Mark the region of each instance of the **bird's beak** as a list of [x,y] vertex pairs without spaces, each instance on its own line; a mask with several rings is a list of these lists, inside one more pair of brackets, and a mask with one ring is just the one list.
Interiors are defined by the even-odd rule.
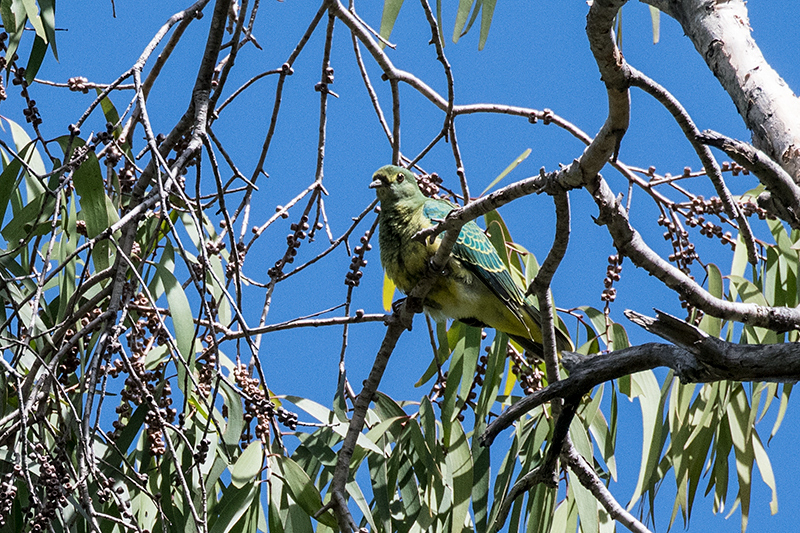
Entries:
[[381,187],[384,185],[383,181],[378,178],[376,178],[369,184],[369,188],[373,188],[373,189]]

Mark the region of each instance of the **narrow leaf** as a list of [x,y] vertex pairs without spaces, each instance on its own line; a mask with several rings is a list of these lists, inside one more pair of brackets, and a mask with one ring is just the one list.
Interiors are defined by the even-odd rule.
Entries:
[[460,422],[456,420],[453,424],[453,430],[451,438],[451,444],[445,458],[448,469],[452,477],[452,490],[453,506],[451,522],[451,532],[461,532],[468,514],[473,482],[473,470],[472,457],[465,434]]
[[249,484],[241,488],[228,487],[224,490],[222,496],[214,509],[216,517],[210,529],[210,533],[229,533],[238,522],[249,508],[251,502],[257,497],[260,487],[258,484]]
[[[279,455],[277,455],[272,458],[279,466],[284,476],[284,481],[292,495],[292,497],[309,516],[313,516],[322,506],[322,500],[319,492],[306,472],[290,458]],[[335,528],[337,524],[332,512],[329,510],[316,518],[322,523]]]
[[35,29],[37,37],[39,37],[47,43],[47,36],[38,11],[38,7],[35,0],[21,0],[27,14],[29,20]]
[[260,440],[256,440],[250,443],[234,464],[231,473],[231,481],[234,486],[240,488],[254,481],[259,474],[262,468],[264,456],[262,444]]
[[510,164],[506,167],[504,171],[493,180],[483,191],[480,195],[481,197],[485,194],[490,190],[498,183],[517,166],[529,156],[532,151],[530,148],[528,148]]
[[452,39],[454,43],[457,43],[468,18],[474,0],[459,0],[459,4],[458,6]]
[[[380,35],[387,40],[390,38],[393,28],[404,0],[384,0],[384,7],[381,20]],[[382,48],[386,47],[382,42],[378,44]]]
[[187,297],[181,285],[175,277],[170,271],[159,265],[158,269],[158,273],[164,285],[165,290],[175,333],[178,351],[186,362],[191,362],[193,353],[194,327],[192,311]]
[[48,46],[45,40],[37,35],[34,41],[25,70],[25,77],[28,84],[32,84],[46,54]]
[[497,0],[484,0],[482,12],[480,33],[478,49],[481,50],[484,48],[488,35],[491,24],[496,3]]

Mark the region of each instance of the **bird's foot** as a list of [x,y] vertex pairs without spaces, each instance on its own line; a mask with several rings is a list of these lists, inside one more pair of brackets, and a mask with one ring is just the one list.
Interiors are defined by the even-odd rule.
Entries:
[[397,300],[393,302],[391,306],[392,308],[393,313],[398,314],[399,314],[402,306],[406,301],[408,299],[404,297]]

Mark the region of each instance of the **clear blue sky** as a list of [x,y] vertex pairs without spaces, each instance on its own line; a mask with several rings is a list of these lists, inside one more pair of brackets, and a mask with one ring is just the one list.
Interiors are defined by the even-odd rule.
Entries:
[[[446,53],[455,73],[457,103],[495,102],[551,110],[593,135],[606,118],[605,92],[584,34],[586,3],[542,1],[498,3],[486,48],[477,52],[477,27],[457,44],[450,42],[456,2],[444,2]],[[356,68],[346,27],[337,23],[332,58],[338,99],[330,99],[325,171],[328,215],[335,235],[374,197],[367,185],[372,171],[390,161],[391,150],[374,116]],[[189,4],[180,2],[116,0],[117,19],[112,18],[110,2],[59,3],[57,17],[60,64],[48,55],[38,77],[61,82],[75,75],[97,82],[110,82],[133,63],[152,36],[171,14]],[[623,11],[625,59],[669,89],[683,103],[701,129],[710,128],[741,139],[750,138],[732,104],[674,20],[661,16],[661,43],[653,45],[648,7],[632,2]],[[314,177],[319,96],[313,86],[319,79],[324,21],[294,66],[295,74],[287,80],[281,117],[267,164],[268,180],[262,180],[251,223],[260,224]],[[582,151],[582,144],[554,126],[530,125],[524,119],[500,116],[470,116],[457,120],[459,140],[472,190],[478,193],[521,152],[531,147],[533,154],[506,179],[518,179],[571,162]],[[302,395],[328,405],[335,391],[341,330],[331,328],[304,332],[292,331],[265,337],[261,355],[274,393]],[[585,191],[572,192],[573,238],[565,261],[554,282],[555,301],[560,308],[588,305],[599,307],[607,256],[615,251],[605,230],[591,220],[598,210]],[[623,141],[619,159],[629,164],[675,174],[700,165],[669,115],[644,94],[634,90],[631,128]],[[240,53],[226,94],[258,72],[280,67],[293,49],[318,6],[312,2],[262,2],[255,34],[264,50],[248,47]],[[800,419],[795,398],[781,430],[768,447],[777,479],[780,510],[777,516],[769,517],[769,493],[755,471],[749,531],[796,530],[793,512],[800,494],[795,483],[800,471],[794,452],[800,435]],[[768,59],[793,89],[800,85],[800,2],[793,0],[779,4],[756,2],[748,4],[754,36]],[[222,115],[214,128],[246,175],[252,173],[272,107],[275,77],[259,81]],[[167,132],[186,108],[210,14],[192,25],[150,97],[150,115],[157,132]],[[269,324],[336,305],[344,299],[348,256],[341,250],[324,263],[336,273],[331,284],[312,272],[278,285]],[[406,2],[391,39],[398,49],[389,53],[396,66],[415,73],[433,88],[446,95],[445,79],[435,56],[422,10],[416,2]],[[630,308],[648,314],[653,306],[683,316],[676,297],[626,260],[612,312],[636,343],[655,340],[625,320],[621,311]],[[412,388],[430,361],[430,350],[421,316],[414,330],[402,337],[380,389],[397,398],[417,399],[427,391]],[[531,197],[501,209],[515,239],[543,259],[552,240],[553,208],[548,197]],[[429,142],[441,126],[443,115],[406,86],[402,87],[402,150],[412,157]],[[638,476],[641,419],[637,404],[624,405],[618,451],[620,479],[610,490],[625,505]],[[64,135],[94,96],[35,86],[32,90],[43,114],[45,136]],[[364,325],[352,329],[348,353],[348,377],[358,385],[369,370],[383,334],[381,325]],[[280,254],[290,220],[271,229],[248,258],[245,274],[265,282],[267,269]],[[372,251],[354,306],[380,313],[382,274],[376,252]],[[633,191],[634,219],[653,248],[666,251],[653,206],[641,191]],[[739,512],[727,520],[711,513],[712,500],[696,501],[690,531],[739,531]],[[457,187],[450,145],[440,144],[422,163],[428,171],[437,171],[449,187]],[[664,531],[671,512],[673,485],[667,482],[656,523]],[[376,28],[380,23],[380,2],[361,2],[356,6],[364,19]],[[380,71],[366,59],[387,116],[391,102],[388,84],[379,81]],[[716,246],[705,246],[700,253],[726,271],[731,259]],[[264,296],[253,290],[246,311],[250,323],[256,325]],[[733,178],[729,184],[736,195],[756,186],[752,178]],[[603,173],[618,192],[626,193],[627,185],[608,167]],[[22,123],[20,107],[4,102],[1,113]],[[321,237],[314,247],[303,245],[301,257],[310,258],[327,244]],[[117,108],[122,112],[131,93],[113,95]],[[767,436],[774,416],[768,415],[758,429]],[[105,129],[100,115],[87,128]]]

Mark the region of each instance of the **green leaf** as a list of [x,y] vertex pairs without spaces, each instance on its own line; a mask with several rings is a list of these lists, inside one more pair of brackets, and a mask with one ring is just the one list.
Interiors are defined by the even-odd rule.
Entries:
[[589,319],[598,337],[599,338],[608,344],[608,337],[606,333],[606,318],[603,312],[592,307],[588,306],[583,306],[576,308],[579,310]]
[[497,398],[503,376],[507,353],[506,347],[508,342],[508,336],[500,332],[497,332],[488,356],[483,385],[479,396],[475,413],[476,420],[485,421],[489,413]]
[[64,270],[59,275],[59,284],[60,288],[57,318],[59,322],[63,321],[70,310],[66,309],[68,302],[74,293],[76,284],[76,266],[77,260],[73,259],[67,262],[67,258],[75,251],[79,237],[76,230],[77,218],[76,206],[77,200],[74,190],[70,195],[70,200],[63,200],[69,204],[68,211],[66,206],[62,206],[62,221],[61,228],[63,232],[59,245],[59,264],[65,264]]
[[13,3],[12,0],[2,0],[0,3],[0,16],[2,19],[3,25],[6,31],[10,33],[14,31],[17,26],[16,22],[16,18],[14,13],[11,8]]
[[279,476],[272,476],[270,479],[270,489],[268,492],[268,499],[269,497],[267,518],[270,533],[285,533],[284,523],[281,516],[283,508],[282,503],[284,499],[285,495],[283,490],[284,486]]
[[96,155],[91,151],[85,161],[73,172],[73,183],[76,191],[80,198],[81,210],[82,217],[86,222],[88,238],[94,238],[108,228],[111,224],[112,216],[109,212],[104,189],[104,181]]
[[[113,125],[117,125],[120,120],[118,113],[115,107],[107,95],[101,101],[101,106],[105,117],[107,122]],[[103,91],[97,87],[96,91],[99,96]]]
[[476,422],[473,429],[472,438],[473,477],[472,484],[472,493],[471,497],[475,528],[476,533],[486,533],[487,529],[488,510],[488,498],[491,485],[490,451],[489,447],[482,446],[476,436],[480,435],[484,430],[486,426],[483,417],[478,418],[476,415]]
[[234,486],[240,488],[254,481],[261,471],[263,465],[264,455],[262,444],[260,440],[256,440],[251,442],[237,460],[233,466],[231,474],[231,481]]
[[39,0],[39,4],[41,9],[41,19],[47,36],[47,40],[53,53],[55,59],[58,61],[58,57],[56,45],[55,32],[55,0]]
[[5,117],[1,118],[8,123],[19,157],[23,159],[27,166],[25,173],[26,177],[27,195],[26,199],[29,203],[44,192],[45,188],[42,182],[42,177],[46,172],[44,163],[35,145],[24,129],[17,123]]
[[20,209],[2,230],[3,237],[10,243],[15,243],[28,237],[43,235],[49,232],[52,226],[50,219],[56,209],[55,198],[49,195],[42,195]]
[[548,487],[543,483],[538,483],[531,496],[531,512],[528,517],[528,531],[537,532],[545,532],[556,531],[553,527],[554,511],[557,493],[555,489]]
[[[216,485],[222,475],[228,468],[228,462],[223,457],[221,453],[218,453],[214,459],[211,467],[206,474],[204,482],[205,484],[206,493],[214,493]],[[195,498],[197,501],[197,496],[202,494],[199,490]]]
[[462,334],[456,343],[453,351],[445,387],[444,400],[442,407],[443,441],[445,447],[450,446],[450,434],[451,424],[456,418],[464,401],[471,385],[480,350],[481,338],[481,329],[464,325],[460,330]]
[[463,368],[462,373],[463,377],[459,392],[459,396],[462,402],[466,402],[473,385],[475,373],[481,350],[481,342],[482,332],[481,328],[468,327],[465,341],[464,352],[462,362]]
[[791,391],[793,387],[793,383],[785,383],[783,387],[779,409],[776,419],[770,434],[768,442],[775,436],[785,416]]
[[747,248],[740,233],[737,238],[737,243],[734,251],[731,268],[731,275],[742,277],[748,264]]
[[413,450],[420,460],[426,470],[426,474],[433,477],[438,480],[442,480],[443,476],[440,468],[436,461],[432,452],[418,424],[413,421],[409,421],[404,432],[404,437],[407,436],[409,441],[413,446]]
[[[609,426],[603,413],[598,410],[596,414],[592,417],[589,428],[596,443],[601,456],[607,467],[612,479],[616,480],[617,476],[615,450],[615,435]],[[600,397],[603,395],[599,393],[594,397]],[[612,398],[615,397],[616,393],[614,392]]]
[[630,346],[626,331],[622,325],[617,323],[612,323],[609,331],[611,344],[614,350],[619,350],[627,348]]
[[46,41],[37,35],[34,41],[25,70],[25,77],[28,84],[32,84],[39,69],[42,63],[48,47]]
[[[14,158],[4,166],[3,172],[0,175],[0,221],[5,220],[5,214],[8,208],[12,193],[16,190],[19,185],[19,176],[22,165],[20,159]],[[2,154],[5,156],[5,152]]]
[[[395,23],[404,0],[384,0],[384,7],[381,20],[380,34],[384,39],[389,40]],[[379,42],[379,47],[383,48],[386,46],[381,42]]]
[[[375,514],[380,521],[384,531],[388,532],[392,531],[390,507],[390,489],[388,485],[387,461],[383,456],[376,454],[369,454],[367,457],[369,467],[371,484],[373,496],[375,503]],[[374,526],[372,530],[378,530]]]
[[[469,16],[469,14],[473,4],[473,0],[459,0],[459,3],[456,15],[456,19],[452,39],[454,43],[457,43],[461,36],[464,27]],[[478,0],[479,4],[482,0]]]
[[582,421],[579,417],[574,417],[570,425],[569,435],[572,439],[576,449],[584,457],[593,457],[593,448],[585,427]]
[[223,442],[228,445],[234,446],[239,443],[244,425],[243,418],[243,409],[241,397],[224,381],[220,381],[220,389],[225,399],[224,403],[227,408],[228,417],[227,426],[222,437]]
[[[741,385],[735,389],[727,406],[727,418],[736,461],[736,468],[739,486],[738,491],[738,500],[741,506],[742,522],[742,533],[746,530],[747,523],[749,518],[750,500],[752,485],[752,471],[755,454],[753,449],[752,440],[747,438],[748,429],[749,409],[745,392]],[[728,515],[729,516],[735,510],[735,506]]]
[[450,446],[445,457],[448,470],[452,479],[452,484],[451,488],[453,503],[451,522],[451,532],[461,532],[468,514],[473,482],[473,468],[471,452],[461,423],[457,419],[453,424],[453,429]]
[[[348,424],[341,421],[334,423],[338,420],[334,416],[332,411],[311,400],[295,396],[288,395],[284,397],[290,402],[311,415],[321,422],[327,424],[333,423],[332,429],[343,438],[347,434]],[[357,445],[368,451],[375,453],[382,453],[382,450],[378,447],[363,434],[359,434],[357,441]]]
[[9,40],[5,56],[7,62],[10,62],[17,50],[25,28],[27,17],[24,6],[19,0],[2,0],[2,6],[0,9],[3,13],[2,17],[6,31],[9,35]]
[[[290,458],[278,455],[273,456],[274,463],[279,467],[283,474],[283,479],[292,495],[293,500],[311,517],[322,508],[322,500],[320,495],[307,473]],[[318,521],[331,527],[337,527],[337,522],[333,515],[332,511],[328,510],[317,518]]]
[[506,168],[503,172],[494,179],[483,191],[479,196],[483,196],[498,183],[517,166],[529,156],[532,150],[528,148],[510,164]]
[[178,351],[185,361],[190,365],[192,360],[195,328],[193,321],[193,314],[187,297],[181,285],[172,273],[161,265],[157,269],[165,290],[175,333]]
[[103,456],[103,464],[108,466],[108,471],[115,470],[122,464],[123,456],[118,453],[118,450],[123,453],[127,452],[137,435],[139,435],[144,423],[147,412],[146,406],[140,405],[132,413],[127,423],[114,441],[115,446],[108,446]]
[[222,496],[214,509],[216,516],[210,520],[211,529],[209,533],[228,533],[238,522],[249,508],[250,504],[258,495],[260,488],[260,484],[252,483],[240,488],[230,486],[224,489]]
[[599,527],[599,520],[597,506],[597,501],[590,491],[583,486],[571,468],[569,471],[569,481],[570,479],[569,490],[573,493],[581,524],[581,530],[585,533],[593,533],[597,531]]
[[[650,484],[650,480],[653,475],[660,456],[662,439],[661,437],[664,402],[665,395],[661,393],[658,383],[652,371],[648,370],[631,375],[632,398],[637,396],[641,405],[643,430],[642,458],[638,481],[632,497],[628,506],[629,511]],[[669,382],[664,382],[666,388]]]
[[[713,296],[719,298],[723,298],[724,285],[721,273],[718,267],[712,263],[707,263],[706,268],[708,283],[708,292]],[[714,337],[720,337],[722,329],[722,320],[705,313],[700,323],[699,328],[703,331]]]
[[517,254],[509,254],[509,250],[505,243],[512,243],[513,241],[507,226],[498,212],[496,210],[488,212],[484,217],[488,235],[487,235],[506,266],[512,273],[515,269],[520,272],[522,271],[522,265]]
[[763,481],[771,490],[772,495],[770,503],[770,510],[773,515],[778,512],[777,487],[776,482],[769,458],[757,433],[753,432],[752,439],[753,450],[756,463],[759,469]]
[[483,0],[483,7],[482,12],[480,34],[478,47],[479,51],[484,48],[488,35],[491,24],[496,3],[497,0]]
[[[356,504],[373,531],[377,530],[376,525],[370,506],[365,497],[359,485],[355,481],[351,481],[346,484],[347,495],[348,494],[351,500],[356,503]],[[330,527],[336,527],[335,525]]]
[[27,14],[28,19],[34,27],[37,36],[47,42],[47,36],[41,19],[39,15],[39,10],[35,0],[21,0]]

